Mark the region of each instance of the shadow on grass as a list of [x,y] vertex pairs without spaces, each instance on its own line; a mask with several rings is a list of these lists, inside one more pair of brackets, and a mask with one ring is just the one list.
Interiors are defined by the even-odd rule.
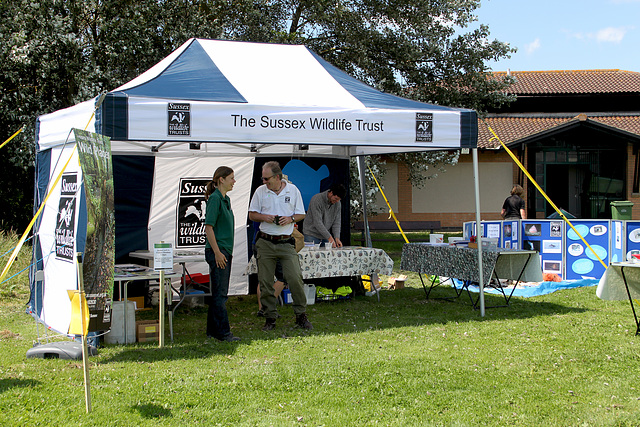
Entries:
[[40,382],[32,379],[2,378],[4,379],[0,379],[0,393],[7,391],[14,388],[31,388],[36,386],[40,384]]
[[160,405],[147,403],[145,404],[139,403],[132,406],[132,409],[137,411],[144,418],[150,419],[172,417],[172,411]]
[[[522,319],[541,316],[551,316],[585,312],[592,310],[584,304],[571,307],[553,302],[513,297],[507,307],[488,308],[484,317],[474,308],[465,292],[455,300],[427,299],[422,287],[408,287],[400,290],[381,292],[379,303],[376,297],[358,296],[351,300],[322,302],[307,306],[307,313],[314,326],[313,330],[307,331],[295,327],[293,309],[289,304],[279,308],[280,318],[274,331],[266,332],[261,331],[265,319],[256,317],[257,303],[255,295],[236,297],[229,297],[228,310],[233,334],[242,338],[241,342],[227,343],[205,339],[204,332],[206,328],[207,307],[195,308],[182,308],[174,314],[174,342],[165,335],[165,347],[160,349],[156,343],[111,347],[101,363],[130,361],[145,362],[201,358],[207,358],[213,355],[232,355],[239,346],[249,344],[253,341],[275,340],[352,333],[408,327],[435,326],[439,327],[448,323],[479,322],[499,322],[503,320]],[[432,290],[431,297],[456,296],[452,287],[443,287]],[[500,295],[485,294],[486,307],[504,304],[504,298]],[[157,312],[146,312],[146,317],[153,318]]]

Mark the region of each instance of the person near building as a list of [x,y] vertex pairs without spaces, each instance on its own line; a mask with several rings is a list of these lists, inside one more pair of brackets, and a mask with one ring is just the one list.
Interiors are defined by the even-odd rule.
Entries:
[[525,203],[521,196],[525,192],[522,186],[515,184],[512,189],[510,193],[511,195],[505,199],[501,212],[502,218],[506,220],[517,219],[526,219]]
[[281,263],[285,280],[289,287],[293,301],[292,305],[296,324],[305,329],[314,328],[306,316],[306,297],[298,255],[295,248],[295,240],[292,235],[295,223],[305,218],[304,204],[299,190],[295,185],[283,179],[282,171],[278,162],[269,161],[262,168],[262,185],[256,189],[249,206],[249,219],[260,223],[256,243],[258,276],[261,303],[265,318],[264,332],[275,329],[277,314],[277,302],[274,286],[274,277],[277,261]]

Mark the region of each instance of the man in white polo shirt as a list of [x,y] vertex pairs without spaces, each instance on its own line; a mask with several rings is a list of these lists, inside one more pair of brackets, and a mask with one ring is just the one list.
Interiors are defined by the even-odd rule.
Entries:
[[302,275],[299,262],[292,235],[294,223],[305,218],[304,204],[300,192],[297,187],[283,179],[282,171],[278,162],[271,161],[264,164],[262,171],[262,185],[256,189],[249,206],[249,219],[260,223],[256,242],[258,277],[261,295],[261,302],[266,320],[262,331],[274,330],[276,324],[277,312],[277,302],[274,292],[274,276],[277,260],[281,261],[285,280],[289,286],[293,302],[292,306],[296,317],[296,324],[305,329],[312,329],[312,325],[306,317],[306,295],[304,291]]

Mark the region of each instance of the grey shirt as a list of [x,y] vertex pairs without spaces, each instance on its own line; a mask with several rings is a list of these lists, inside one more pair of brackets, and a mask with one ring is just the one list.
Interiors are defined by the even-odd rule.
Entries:
[[310,202],[304,222],[303,234],[322,239],[329,240],[329,237],[340,238],[341,222],[341,201],[334,204],[329,204],[328,195],[329,190],[313,195]]

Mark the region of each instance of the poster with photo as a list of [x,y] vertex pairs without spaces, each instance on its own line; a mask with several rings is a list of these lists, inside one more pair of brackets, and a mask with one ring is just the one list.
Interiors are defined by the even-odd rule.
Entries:
[[551,221],[550,224],[550,234],[549,232],[550,237],[557,238],[561,238],[562,236],[562,221]]
[[560,275],[562,271],[562,263],[561,261],[553,260],[545,260],[542,267],[543,269],[543,273],[547,273]]
[[[610,259],[609,247],[611,234],[610,224],[610,220],[585,220],[573,219],[571,222],[574,227],[566,227],[565,232],[566,241],[565,258],[565,279],[570,280],[577,280],[590,278],[600,278],[606,269]],[[585,245],[585,240],[588,245]]]
[[541,231],[542,227],[541,223],[525,223],[523,224],[524,234],[526,236],[541,236]]
[[563,241],[562,237],[563,225],[563,221],[537,219],[539,220],[523,220],[521,225],[522,235],[522,250],[534,250],[538,252],[540,256],[541,266],[546,263],[550,266],[548,269],[550,273],[557,274],[561,279],[563,276],[562,268],[564,268],[563,255]]
[[557,239],[550,239],[548,240],[543,240],[542,243],[542,252],[545,253],[562,253],[562,244],[561,240]]
[[626,231],[625,229],[620,233],[624,236],[625,245],[624,252],[626,261],[630,261],[632,258],[631,253],[640,253],[640,221],[625,221]]

